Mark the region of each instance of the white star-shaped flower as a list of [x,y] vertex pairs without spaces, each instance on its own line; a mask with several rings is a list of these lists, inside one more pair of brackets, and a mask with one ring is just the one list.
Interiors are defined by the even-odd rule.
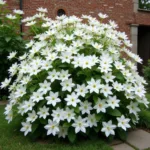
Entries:
[[112,134],[112,135],[116,135],[115,134],[114,130],[116,127],[117,126],[112,124],[112,120],[111,120],[107,122],[102,122],[103,128],[100,130],[103,132],[105,132],[106,137],[107,137]]
[[118,123],[118,127],[120,127],[124,130],[126,131],[127,128],[130,128],[129,121],[131,120],[129,118],[125,118],[125,116],[123,114],[121,117],[117,117]]

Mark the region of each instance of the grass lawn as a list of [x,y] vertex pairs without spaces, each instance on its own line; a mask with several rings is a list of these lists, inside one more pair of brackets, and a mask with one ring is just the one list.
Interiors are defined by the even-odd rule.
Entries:
[[6,120],[5,121],[3,113],[4,111],[4,106],[0,106],[0,150],[112,150],[112,148],[107,144],[101,140],[88,140],[80,141],[75,144],[70,144],[66,142],[59,141],[59,142],[46,141],[45,143],[36,142],[32,142],[29,138],[23,136],[23,133],[20,133],[17,129],[17,122],[15,122],[8,124]]

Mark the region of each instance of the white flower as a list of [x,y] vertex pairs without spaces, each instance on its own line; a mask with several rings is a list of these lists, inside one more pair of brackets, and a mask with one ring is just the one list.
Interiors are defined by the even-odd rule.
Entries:
[[25,13],[21,10],[17,10],[15,9],[12,11],[16,14],[17,14],[21,15]]
[[32,100],[28,100],[30,101],[24,101],[24,106],[23,107],[25,111],[26,112],[30,110],[32,110],[32,109],[35,104]]
[[10,84],[11,80],[9,77],[9,79],[5,78],[6,79],[2,82],[1,83],[1,84],[0,88],[2,89],[6,87]]
[[118,26],[115,21],[109,20],[109,22],[110,26],[114,29],[119,27]]
[[129,109],[129,113],[133,113],[134,115],[138,114],[136,113],[140,111],[140,109],[138,107],[138,103],[136,102],[131,101],[130,103],[131,104],[126,107]]
[[88,84],[87,88],[90,90],[90,93],[95,92],[95,93],[99,93],[100,87],[101,89],[101,84],[100,83],[101,81],[100,80],[96,80],[92,78],[91,80],[87,82]]
[[103,128],[101,130],[103,133],[104,131],[107,138],[110,134],[115,135],[114,129],[117,128],[115,127],[117,126],[112,124],[112,120],[111,120],[107,122],[102,122]]
[[128,47],[132,47],[132,45],[129,40],[124,40],[124,44]]
[[26,43],[26,48],[28,48],[32,47],[35,41],[31,40],[29,41],[31,42]]
[[65,114],[63,109],[60,109],[58,106],[57,109],[52,111],[51,117],[52,116],[53,117],[53,121],[56,121],[58,123],[63,120],[64,120],[64,114]]
[[68,70],[61,70],[60,74],[59,75],[59,80],[63,81],[68,80],[68,79],[70,75]]
[[50,60],[53,61],[58,58],[57,53],[53,53],[52,51],[52,53],[44,54],[44,53],[43,51],[43,55],[47,55],[45,56],[46,58],[46,60]]
[[126,131],[127,128],[130,128],[129,121],[131,120],[129,118],[125,118],[125,116],[123,114],[121,117],[117,117],[118,123],[118,127],[120,127],[124,130]]
[[43,59],[42,64],[42,68],[43,70],[47,70],[51,68],[52,68],[52,62],[48,60],[44,61]]
[[43,8],[41,7],[36,10],[43,13],[47,13],[48,12],[47,8]]
[[10,60],[16,56],[17,52],[15,51],[12,52],[8,54],[10,55],[6,57],[9,59]]
[[73,36],[75,35],[67,35],[69,34],[66,35],[62,38],[66,41],[73,41],[75,37]]
[[49,108],[48,108],[45,106],[41,107],[43,108],[39,108],[39,110],[37,114],[39,115],[39,118],[43,118],[46,119],[46,118],[49,114]]
[[64,113],[65,118],[69,123],[70,121],[75,119],[75,115],[74,110],[67,107]]
[[55,45],[54,49],[58,51],[59,52],[65,51],[67,48],[66,44],[62,43],[59,43]]
[[54,93],[55,92],[50,91],[49,96],[46,96],[45,99],[47,100],[47,104],[53,104],[51,105],[56,106],[57,103],[61,102],[60,98],[58,98],[58,92]]
[[59,139],[61,137],[65,138],[68,134],[68,128],[67,127],[63,127],[59,126],[59,130],[58,135]]
[[80,102],[80,98],[79,100],[78,97],[76,93],[74,92],[73,91],[70,95],[66,95],[68,96],[63,100],[67,101],[67,105],[70,106],[71,105],[75,107],[78,105],[76,104]]
[[36,21],[31,21],[29,22],[28,22],[24,25],[27,26],[32,26],[36,24]]
[[13,111],[9,111],[9,113],[7,113],[5,119],[9,121],[7,122],[10,123],[12,121],[13,117]]
[[67,91],[71,92],[72,90],[72,89],[75,85],[72,81],[72,79],[67,79],[69,80],[66,80],[60,83],[62,87],[62,91]]
[[22,127],[20,131],[24,132],[24,136],[25,136],[30,132],[32,131],[32,125],[28,122],[23,122],[21,123],[23,127]]
[[37,12],[34,16],[36,17],[34,18],[39,18],[43,19],[45,16],[45,14],[40,12],[38,14]]
[[59,77],[60,72],[57,72],[55,69],[49,72],[48,73],[47,79],[48,79],[52,82],[60,78]]
[[89,114],[87,118],[87,123],[90,128],[92,128],[94,125],[96,127],[97,126],[97,122],[98,122],[96,119],[95,114]]
[[11,20],[13,20],[17,18],[17,17],[11,14],[7,14],[6,17],[7,18]]
[[77,88],[74,90],[76,91],[78,96],[80,96],[85,97],[85,96],[88,92],[88,90],[86,86],[84,85],[86,84],[81,84],[83,85],[77,85]]
[[112,95],[112,90],[111,92],[112,88],[113,87],[111,87],[107,84],[103,85],[101,85],[101,88],[100,93],[102,93],[106,98],[108,95]]
[[45,94],[49,91],[51,90],[51,85],[50,87],[51,83],[49,81],[48,83],[46,79],[44,82],[39,84],[40,86],[39,90],[38,91],[44,94]]
[[83,101],[85,102],[80,102],[80,107],[79,108],[82,114],[86,114],[84,113],[90,114],[90,112],[92,109],[92,103],[91,103],[87,101]]
[[126,70],[123,70],[121,71],[125,78],[127,78],[131,76],[132,75],[130,71],[131,70],[124,69]]
[[117,82],[116,80],[114,83],[113,81],[113,88],[117,91],[122,91],[123,89],[123,85],[122,84]]
[[22,115],[23,116],[26,111],[24,107],[24,102],[18,104],[20,105],[16,108],[18,108],[18,113]]
[[47,133],[47,135],[50,135],[51,134],[55,136],[57,133],[58,135],[59,129],[59,124],[56,122],[49,119],[48,120],[48,124],[43,127],[47,130],[48,130]]
[[39,102],[39,101],[44,99],[43,94],[44,93],[39,92],[38,90],[37,92],[33,92],[33,94],[32,94],[30,99],[34,101],[32,102]]
[[96,49],[100,51],[101,50],[103,46],[101,44],[97,43],[92,43],[92,46]]
[[0,5],[5,5],[6,3],[6,1],[2,0],[0,0]]
[[129,93],[125,91],[125,95],[127,99],[134,99],[136,97],[134,93],[134,92]]
[[37,113],[33,110],[31,113],[28,113],[28,117],[26,118],[27,122],[33,122],[39,117],[35,114]]
[[121,63],[123,62],[117,61],[116,62],[115,60],[114,65],[116,68],[116,69],[121,70],[125,70],[125,66]]
[[25,93],[26,95],[26,87],[25,86],[22,86],[18,87],[15,93],[15,95],[17,98],[22,97]]
[[88,124],[86,122],[86,118],[83,119],[83,117],[82,119],[80,115],[77,119],[75,119],[73,124],[72,125],[75,129],[75,133],[77,133],[81,131],[81,132],[86,133],[86,129],[88,126]]
[[70,52],[62,52],[60,57],[59,57],[62,61],[62,63],[66,62],[69,63],[70,63],[70,62],[73,57],[72,58],[72,53]]
[[110,82],[114,82],[113,81],[115,77],[116,76],[113,76],[111,72],[107,72],[109,73],[103,75],[102,77],[105,81],[106,83]]
[[108,16],[108,15],[100,13],[99,12],[98,16],[103,19],[107,18]]
[[134,89],[135,94],[141,98],[145,95],[146,92],[143,86],[138,85],[138,87],[137,85]]
[[113,109],[116,109],[114,108],[119,107],[119,104],[120,100],[118,100],[116,96],[111,97],[110,95],[107,100],[108,106],[109,106]]
[[11,103],[6,105],[4,114],[6,115],[10,113],[12,110],[13,105]]
[[112,58],[108,53],[104,53],[100,56],[100,60],[99,64],[100,64],[99,68],[101,72],[108,73],[110,70],[111,72],[111,64],[113,61],[112,62]]
[[94,109],[96,109],[97,113],[101,112],[105,113],[106,111],[107,106],[108,108],[108,103],[107,105],[106,100],[97,99],[99,100],[97,101],[95,107],[94,105]]
[[26,85],[30,80],[31,82],[31,77],[29,76],[24,76],[21,81],[20,80],[21,85]]

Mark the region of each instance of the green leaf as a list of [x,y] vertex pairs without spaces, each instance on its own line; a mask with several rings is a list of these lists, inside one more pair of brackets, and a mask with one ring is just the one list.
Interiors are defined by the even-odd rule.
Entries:
[[8,43],[11,39],[11,37],[5,37],[5,41]]
[[124,76],[123,75],[121,72],[116,72],[114,75],[116,76],[116,80],[117,78],[120,82],[124,82],[125,80]]
[[42,118],[38,119],[40,120],[40,123],[45,125],[46,123],[47,125],[47,120]]
[[74,143],[76,139],[76,134],[74,130],[74,128],[69,128],[68,133],[68,138],[71,143]]
[[37,123],[33,123],[32,126],[32,132],[33,134],[38,127],[40,125]]
[[46,102],[46,100],[42,100],[37,104],[37,108],[39,111],[39,108],[43,107],[43,106]]
[[74,110],[76,113],[80,113],[79,107],[75,107],[77,108],[74,108]]
[[71,123],[66,122],[63,124],[64,125],[62,126],[67,128],[71,126]]
[[97,95],[94,95],[93,98],[95,105],[97,103],[98,97]]
[[117,132],[116,132],[119,138],[124,141],[127,139],[127,132],[122,129],[118,129]]
[[92,94],[88,93],[85,95],[85,99],[88,99],[91,95]]
[[37,85],[30,87],[30,89],[29,89],[31,93],[35,92],[35,91],[37,87]]
[[99,121],[103,118],[104,114],[100,113],[95,115],[97,121]]
[[117,116],[118,117],[122,115],[120,111],[117,109],[111,109],[111,108],[107,110],[107,113],[112,116]]
[[84,75],[84,72],[82,71],[78,71],[77,74],[77,76]]
[[94,129],[97,134],[100,130],[101,128],[98,124],[98,126],[94,128]]

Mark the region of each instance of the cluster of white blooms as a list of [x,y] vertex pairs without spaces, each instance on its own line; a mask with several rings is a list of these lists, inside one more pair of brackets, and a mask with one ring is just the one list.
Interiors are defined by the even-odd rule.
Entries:
[[0,0],[0,5],[5,5],[6,3],[6,1],[2,0]]
[[[145,96],[145,91],[144,84],[146,84],[145,80],[139,76],[137,71],[136,62],[141,63],[141,59],[135,54],[128,50],[132,45],[129,41],[125,33],[121,33],[115,29],[119,26],[114,22],[110,20],[108,24],[102,23],[103,19],[109,17],[101,12],[98,16],[101,18],[98,20],[90,16],[83,15],[81,18],[74,16],[69,17],[65,16],[57,17],[56,20],[52,20],[46,17],[47,9],[41,8],[37,9],[39,13],[32,17],[25,18],[22,22],[26,22],[26,27],[37,23],[36,22],[35,18],[42,18],[43,20],[42,28],[47,28],[46,32],[35,36],[33,40],[26,44],[26,48],[30,51],[17,59],[21,62],[12,64],[9,70],[10,78],[1,83],[1,88],[5,88],[9,85],[10,96],[9,97],[9,104],[6,106],[5,111],[6,118],[8,122],[12,121],[13,117],[16,113],[15,108],[17,110],[17,114],[21,115],[23,119],[21,131],[26,135],[30,132],[32,132],[32,127],[35,122],[42,119],[46,122],[43,126],[48,135],[53,134],[51,135],[65,138],[68,134],[68,128],[74,128],[75,133],[81,132],[86,133],[87,128],[97,128],[107,136],[114,135],[117,128],[121,128],[126,131],[130,126],[138,121],[139,104],[142,103],[146,106],[148,106],[148,102]],[[131,59],[122,58],[121,52],[125,52]],[[8,56],[8,59],[12,59],[16,55],[15,51]],[[11,80],[15,75],[17,78],[10,86]],[[98,116],[103,114],[103,119]]]

